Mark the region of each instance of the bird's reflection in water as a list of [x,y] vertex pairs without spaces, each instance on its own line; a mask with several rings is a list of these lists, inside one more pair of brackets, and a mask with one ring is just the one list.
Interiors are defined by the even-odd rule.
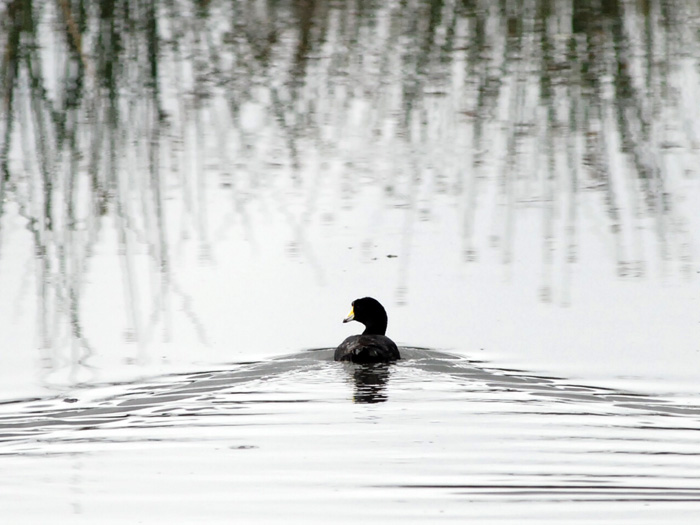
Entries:
[[378,403],[386,401],[388,397],[385,391],[390,374],[391,363],[373,363],[371,364],[356,364],[349,367],[352,371],[355,388],[353,399],[354,402],[363,404]]

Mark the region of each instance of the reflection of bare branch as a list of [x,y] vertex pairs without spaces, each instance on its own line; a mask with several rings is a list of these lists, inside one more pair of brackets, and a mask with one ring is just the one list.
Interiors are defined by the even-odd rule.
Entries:
[[[294,245],[324,283],[325,270],[312,236],[314,221],[355,211],[365,184],[382,186],[381,204],[368,211],[372,223],[381,223],[390,207],[407,206],[400,242],[399,301],[406,300],[415,225],[439,216],[439,206],[455,204],[462,218],[462,249],[468,262],[491,240],[507,272],[515,265],[519,220],[533,205],[541,212],[542,298],[555,294],[559,269],[566,283],[578,255],[577,236],[583,219],[598,223],[620,274],[640,276],[645,266],[644,220],[652,218],[657,257],[691,264],[695,248],[680,203],[682,177],[664,163],[670,141],[694,160],[698,109],[676,93],[692,82],[674,74],[681,61],[698,57],[698,7],[665,5],[662,24],[633,37],[624,31],[651,15],[633,5],[603,7],[584,2],[544,20],[525,3],[515,2],[505,11],[488,2],[334,3],[307,1],[288,4],[237,2],[127,3],[117,10],[109,3],[77,11],[68,0],[54,3],[65,23],[48,55],[42,34],[54,12],[20,1],[6,2],[2,22],[0,150],[0,219],[8,201],[16,204],[26,221],[36,255],[41,344],[76,344],[75,361],[81,374],[91,351],[80,307],[89,259],[106,226],[117,230],[129,328],[140,342],[158,328],[169,334],[171,294],[181,301],[183,313],[202,341],[206,341],[205,329],[179,276],[178,258],[191,231],[197,238],[202,260],[213,261],[216,245],[238,220],[250,245],[261,241],[250,205],[272,206],[287,220]],[[152,311],[139,311],[139,250],[143,249],[153,287]],[[209,205],[219,186],[230,195],[231,205],[224,213]],[[322,210],[326,191],[336,192],[331,211]],[[672,140],[668,129],[673,119],[684,120]],[[494,222],[482,228],[478,222],[477,208]],[[689,21],[682,31],[671,21]],[[295,191],[286,191],[286,176]]]
[[176,282],[170,282],[173,292],[181,298],[182,310],[194,328],[200,342],[207,346],[210,344],[205,325],[200,318],[193,306],[193,301],[191,296]]
[[68,0],[59,0],[59,2],[64,19],[66,23],[68,34],[70,35],[70,39],[76,52],[80,58],[85,68],[88,69],[89,65],[87,58],[83,52],[82,37],[74,17],[71,6]]

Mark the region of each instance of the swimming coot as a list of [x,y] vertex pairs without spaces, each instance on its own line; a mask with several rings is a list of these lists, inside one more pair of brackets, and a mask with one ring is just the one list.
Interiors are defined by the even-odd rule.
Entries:
[[400,353],[395,343],[385,335],[388,319],[384,307],[376,300],[370,297],[363,297],[352,302],[352,309],[343,322],[357,321],[365,325],[365,331],[360,335],[349,336],[335,349],[334,360],[339,361],[350,361],[356,363],[375,363],[395,361],[400,358]]

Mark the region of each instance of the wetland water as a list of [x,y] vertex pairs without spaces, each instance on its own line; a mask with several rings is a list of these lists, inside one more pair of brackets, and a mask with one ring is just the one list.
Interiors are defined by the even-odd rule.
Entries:
[[[700,262],[699,88],[700,84],[700,8],[693,2],[157,2],[43,3],[0,1],[2,109],[0,121],[0,452],[0,512],[14,523],[69,522],[324,522],[513,522],[697,523],[700,516]],[[393,365],[363,366],[332,362],[332,348],[360,326],[341,322],[352,300],[365,294],[379,298],[389,313],[389,334],[399,345],[405,358]]]
[[242,521],[287,522],[291,517],[313,522],[397,519],[418,523],[439,518],[520,523],[524,520],[610,520],[616,522],[694,522],[697,516],[700,445],[697,438],[700,409],[668,403],[655,398],[567,383],[563,380],[489,368],[456,356],[423,349],[404,348],[405,359],[394,365],[343,365],[332,361],[332,349],[306,352],[260,363],[232,365],[220,371],[165,377],[138,384],[93,388],[83,397],[28,400],[1,407],[0,432],[2,461],[12,464],[13,473],[2,480],[3,507],[21,522],[39,522],[47,516],[120,522],[146,518],[154,523],[201,519],[226,521],[229,511]]

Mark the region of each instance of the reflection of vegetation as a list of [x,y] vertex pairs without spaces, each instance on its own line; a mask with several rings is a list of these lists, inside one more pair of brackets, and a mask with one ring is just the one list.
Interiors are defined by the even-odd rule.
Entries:
[[[302,246],[321,171],[339,187],[345,204],[351,208],[361,185],[350,183],[360,174],[384,185],[388,204],[407,207],[407,236],[414,218],[429,219],[446,197],[463,211],[465,259],[476,259],[485,238],[501,249],[504,262],[511,261],[516,217],[534,206],[543,212],[542,252],[547,267],[560,252],[569,263],[577,259],[577,230],[582,214],[596,214],[608,225],[620,274],[645,272],[643,225],[652,220],[661,257],[688,260],[687,219],[677,207],[679,181],[694,170],[697,114],[696,95],[686,91],[697,83],[699,6],[691,3],[555,2],[422,1],[365,3],[208,1],[154,2],[119,1],[42,3],[10,0],[2,7],[2,118],[0,132],[0,207],[13,202],[31,230],[40,264],[45,341],[57,339],[50,312],[70,313],[71,339],[88,348],[78,308],[87,264],[107,218],[113,220],[119,239],[129,304],[139,296],[134,259],[137,248],[146,247],[156,281],[148,324],[132,311],[131,326],[137,338],[160,318],[172,292],[188,304],[171,269],[170,252],[185,233],[166,228],[171,223],[196,231],[207,257],[207,174],[213,172],[232,194],[236,212],[244,223],[246,203],[277,183],[274,174],[289,174],[303,194],[304,211],[297,217],[289,211],[298,238],[290,245]],[[481,225],[484,199],[495,197],[491,227]],[[551,293],[545,276],[543,298]],[[320,168],[307,159],[324,159]]]

